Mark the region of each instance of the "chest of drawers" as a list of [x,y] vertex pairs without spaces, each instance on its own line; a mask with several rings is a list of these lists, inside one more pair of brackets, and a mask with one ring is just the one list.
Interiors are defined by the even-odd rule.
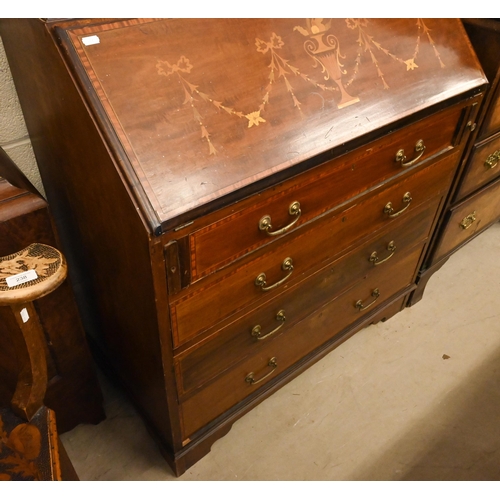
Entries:
[[0,29],[48,196],[55,208],[79,286],[87,331],[104,366],[113,371],[130,393],[176,474],[180,474],[210,450],[211,444],[231,428],[232,423],[363,326],[390,317],[406,305],[453,182],[470,132],[469,122],[482,99],[487,82],[459,20],[270,19],[174,20],[1,21]]
[[471,133],[461,159],[459,168],[448,197],[443,215],[438,225],[419,274],[418,287],[411,297],[410,304],[414,304],[422,297],[426,284],[433,274],[444,265],[450,256],[487,228],[500,219],[500,56],[500,21],[492,19],[463,19],[464,26],[489,82],[489,86],[482,101],[471,116],[469,122]]

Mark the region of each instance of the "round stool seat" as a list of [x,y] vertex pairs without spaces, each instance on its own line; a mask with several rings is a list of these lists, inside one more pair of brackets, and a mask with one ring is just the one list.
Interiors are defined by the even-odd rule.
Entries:
[[44,244],[34,243],[20,251],[0,258],[0,306],[30,302],[45,296],[58,287],[65,280],[67,273],[67,266],[63,255],[57,249]]

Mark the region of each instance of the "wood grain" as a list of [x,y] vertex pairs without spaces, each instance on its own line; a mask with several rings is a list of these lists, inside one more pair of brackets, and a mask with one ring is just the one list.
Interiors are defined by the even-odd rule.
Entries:
[[[443,216],[442,210],[472,128],[468,123],[487,83],[459,20],[378,20],[208,19],[94,20],[0,20],[0,29],[48,197],[57,219],[86,326],[102,367],[115,374],[131,396],[176,474],[200,459],[236,419],[364,325],[398,312],[414,288],[430,231]],[[276,306],[286,309],[282,299],[293,306],[288,329],[256,347],[238,338],[242,323],[258,321],[264,329],[276,323]],[[366,270],[367,261],[356,262],[372,241],[381,255],[388,250],[383,235],[402,230],[401,251],[381,266]],[[274,239],[257,232],[258,219],[269,213],[274,228],[289,224],[288,204],[296,200],[303,203],[301,217],[291,230]],[[280,267],[287,256],[294,260],[293,274],[265,294],[253,284],[261,271],[270,285],[288,276]],[[395,166],[395,154],[402,147],[410,167]],[[383,209],[389,201],[396,212],[407,207],[398,218],[390,219]],[[416,162],[415,143],[422,138],[427,148]],[[381,297],[370,307],[374,287],[380,287]],[[266,378],[253,386],[244,381],[251,371],[253,379]],[[278,357],[278,367],[271,375],[270,357]],[[412,203],[402,201],[406,192],[411,191]],[[366,308],[359,312],[355,305],[359,299]]]
[[[463,39],[463,28],[457,19],[444,23],[427,19],[421,27],[416,20],[368,20],[364,26],[341,19],[334,19],[330,28],[322,33],[322,26],[311,27],[306,35],[296,27],[306,27],[306,20],[284,19],[178,19],[130,21],[67,30],[78,58],[74,63],[81,64],[119,138],[137,178],[161,221],[165,221],[286,168],[394,122],[436,102],[453,96],[485,81],[477,72],[475,57]],[[322,71],[321,56],[336,60],[339,43],[345,75],[338,79],[333,68]],[[329,35],[336,37],[332,49],[313,58],[304,44],[326,43]],[[369,42],[360,47],[356,41],[359,36],[369,36],[387,52],[383,55]],[[352,80],[348,93],[354,98],[342,101],[341,91]],[[97,35],[99,43],[86,46],[81,40]],[[410,65],[408,59],[418,48],[417,66]],[[460,53],[460,73],[455,72],[455,56]],[[432,30],[432,44],[423,32],[426,26]]]

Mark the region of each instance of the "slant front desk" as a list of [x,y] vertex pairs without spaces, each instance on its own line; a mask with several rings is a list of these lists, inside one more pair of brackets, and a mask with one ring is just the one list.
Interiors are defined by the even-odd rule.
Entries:
[[362,327],[393,315],[406,306],[454,178],[487,82],[460,21],[449,19],[303,19],[245,19],[95,20],[1,20],[1,34],[30,132],[46,190],[66,240],[65,250],[84,292],[80,297],[88,331],[106,365],[115,372],[134,400],[176,474],[180,474],[210,450],[211,444],[229,430],[234,421]]

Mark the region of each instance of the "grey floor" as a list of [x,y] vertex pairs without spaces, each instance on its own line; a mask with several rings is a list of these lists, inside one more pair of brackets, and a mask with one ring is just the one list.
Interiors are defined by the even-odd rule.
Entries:
[[464,481],[500,481],[500,224],[495,224],[452,257],[430,280],[422,301],[386,322],[371,326],[357,334],[238,421],[227,435],[214,444],[211,452],[178,479],[173,476],[133,408],[123,395],[102,378],[107,419],[97,426],[81,425],[61,437],[81,481],[265,481],[269,480],[338,481]]

